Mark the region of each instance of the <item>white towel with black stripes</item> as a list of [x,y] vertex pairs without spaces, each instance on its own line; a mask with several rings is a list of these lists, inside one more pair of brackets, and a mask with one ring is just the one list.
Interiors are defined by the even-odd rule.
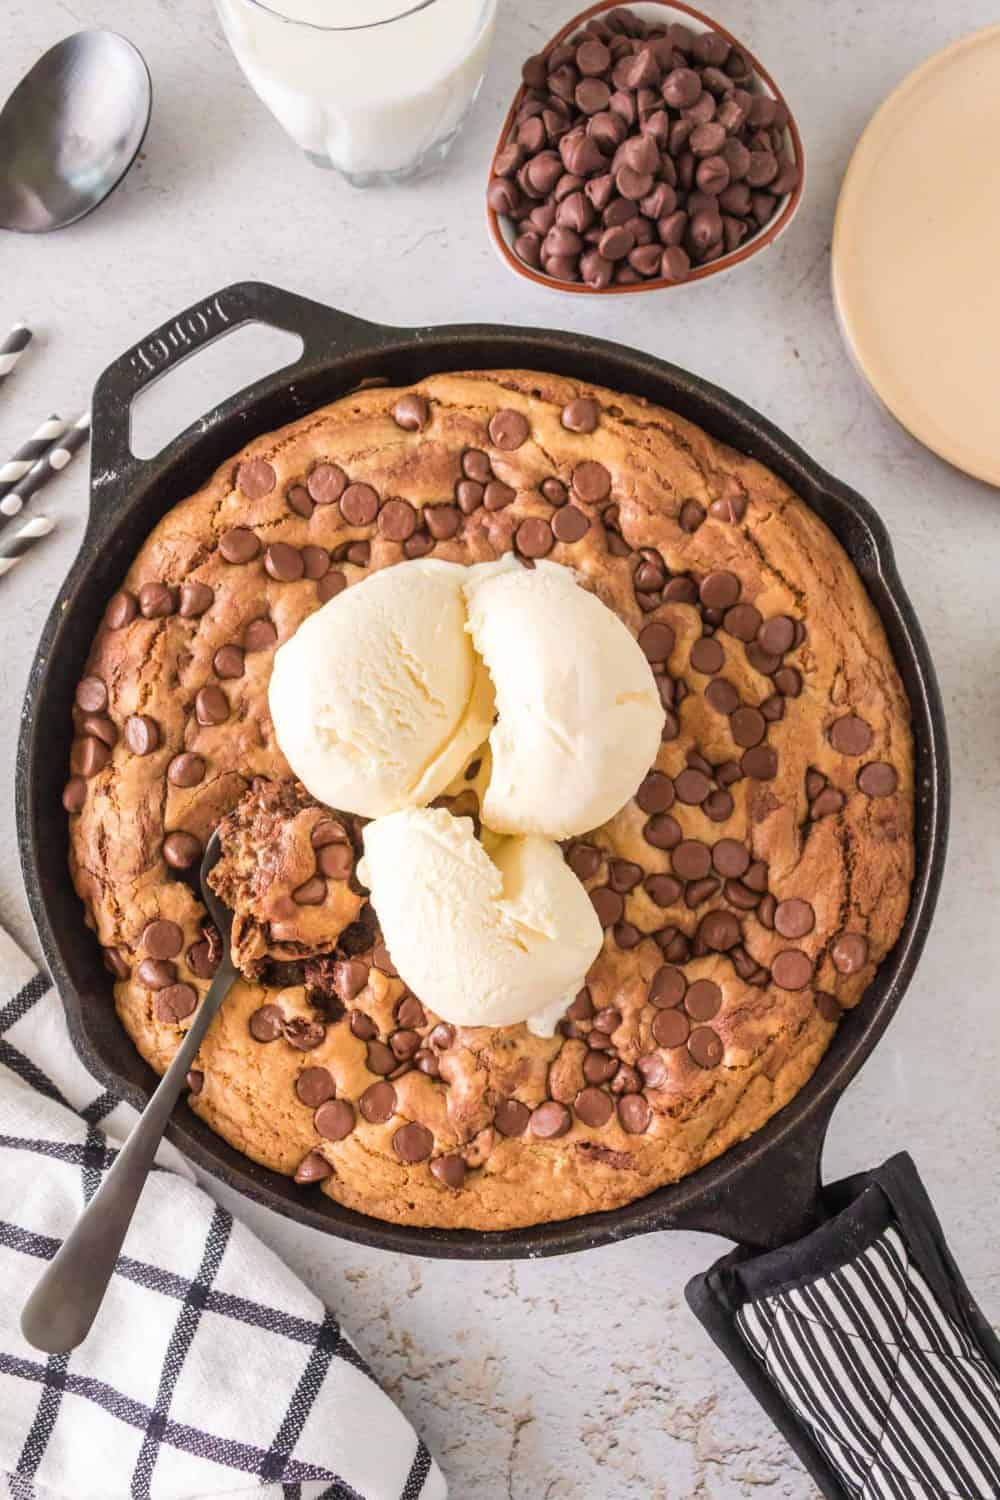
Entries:
[[102,1311],[87,1341],[70,1355],[44,1356],[25,1342],[19,1330],[20,1309],[38,1277],[96,1188],[135,1116],[96,1084],[72,1051],[58,995],[6,935],[0,932],[0,1494],[20,1500],[200,1500],[210,1496],[331,1500],[444,1500],[447,1485],[421,1439],[383,1391],[334,1318],[281,1261],[201,1190],[178,1152],[164,1145],[146,1188]]

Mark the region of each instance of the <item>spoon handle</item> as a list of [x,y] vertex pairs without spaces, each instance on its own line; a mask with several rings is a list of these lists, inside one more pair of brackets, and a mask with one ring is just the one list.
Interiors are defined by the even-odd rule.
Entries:
[[88,1334],[114,1272],[117,1259],[160,1142],[204,1034],[237,974],[227,957],[222,963],[179,1049],[101,1185],[32,1291],[22,1311],[21,1330],[28,1343],[45,1352],[66,1352],[78,1346]]

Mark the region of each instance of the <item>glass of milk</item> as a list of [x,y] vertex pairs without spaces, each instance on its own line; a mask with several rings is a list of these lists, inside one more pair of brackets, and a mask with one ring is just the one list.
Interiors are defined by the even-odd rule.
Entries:
[[316,164],[337,169],[356,187],[402,180],[432,167],[444,158],[474,101],[482,81],[494,28],[498,0],[266,0],[215,0],[225,34],[248,81],[290,135]]

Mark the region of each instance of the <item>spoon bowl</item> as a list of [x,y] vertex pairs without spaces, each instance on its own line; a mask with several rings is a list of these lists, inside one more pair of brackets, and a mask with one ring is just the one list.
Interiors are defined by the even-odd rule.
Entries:
[[106,30],[87,30],[69,36],[45,53],[16,87],[0,113],[0,227],[29,234],[47,232],[77,222],[104,201],[128,172],[143,142],[149,122],[152,94],[149,73],[142,56],[124,37]]

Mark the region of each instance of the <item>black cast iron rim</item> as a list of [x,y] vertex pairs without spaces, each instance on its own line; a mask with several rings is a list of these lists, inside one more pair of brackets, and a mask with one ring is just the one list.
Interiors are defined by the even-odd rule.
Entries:
[[[668,1227],[708,1230],[758,1247],[782,1243],[812,1224],[818,1211],[819,1165],[825,1131],[835,1103],[878,1041],[907,988],[927,936],[944,868],[949,810],[949,768],[944,713],[928,647],[897,573],[887,532],[872,506],[814,462],[781,431],[738,399],[674,365],[597,339],[544,330],[468,325],[407,330],[371,324],[272,287],[251,283],[227,288],[161,328],[109,368],[95,390],[91,518],[86,538],[47,620],[29,680],[17,755],[17,816],[22,868],[35,925],[80,1058],[101,1082],[141,1109],[156,1081],[114,1015],[110,986],[66,872],[67,824],[58,800],[68,758],[71,695],[105,605],[155,521],[246,442],[373,379],[400,385],[445,370],[520,367],[562,374],[640,395],[678,412],[773,469],[829,524],[853,560],[884,623],[912,705],[916,759],[916,873],[905,927],[858,1008],[846,1016],[814,1075],[788,1105],[754,1135],[690,1176],[616,1210],[521,1229],[492,1232],[428,1229],[388,1223],[345,1209],[314,1189],[306,1192],[233,1150],[182,1104],[167,1133],[197,1166],[286,1216],[358,1244],[428,1257],[490,1260],[545,1256],[583,1250]],[[300,333],[306,347],[301,361],[240,391],[145,464],[134,459],[127,447],[128,411],[136,391],[217,335],[252,320]]]

